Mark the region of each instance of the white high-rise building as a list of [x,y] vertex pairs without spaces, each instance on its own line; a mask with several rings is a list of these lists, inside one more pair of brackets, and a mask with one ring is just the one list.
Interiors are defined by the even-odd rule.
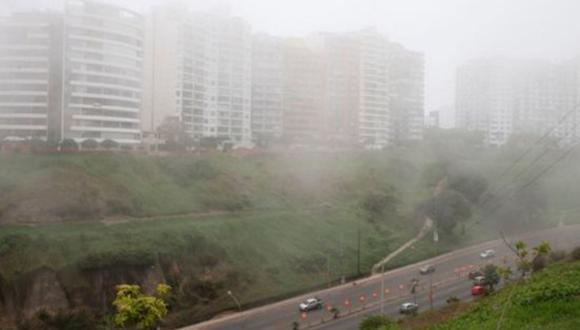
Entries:
[[185,6],[164,6],[153,10],[148,25],[147,94],[144,117],[147,130],[155,131],[167,117],[177,116],[190,136],[199,139],[205,137],[222,137],[241,145],[251,143],[251,50],[252,38],[249,25],[241,19],[218,14],[189,12]]
[[5,136],[13,135],[24,138],[41,138],[56,142],[65,139],[75,139],[78,143],[91,138],[99,142],[109,139],[122,144],[137,144],[141,142],[141,129],[140,118],[142,91],[144,25],[142,17],[136,13],[116,6],[86,0],[66,0],[64,13],[47,13],[33,12],[16,14],[0,22],[0,28],[3,32],[0,43],[0,78],[0,90],[0,135]]
[[403,46],[393,43],[391,46],[389,66],[390,101],[391,125],[391,139],[393,143],[400,145],[416,144],[423,139],[424,117],[424,57],[422,53],[407,50]]
[[390,106],[391,92],[389,78],[389,68],[390,44],[386,38],[373,29],[367,29],[358,33],[358,37],[360,41],[360,82],[358,127],[358,137],[360,142],[368,146],[383,146],[388,145],[391,141],[392,118]]
[[91,1],[79,0],[67,0],[65,11],[65,81],[63,121],[63,136],[79,141],[89,138],[99,141],[110,139],[125,144],[137,144],[141,142],[141,127],[140,118],[142,94],[144,43],[144,22],[142,16],[132,11],[119,7]]
[[62,19],[58,14],[42,12],[29,12],[15,14],[0,20],[0,140],[9,137],[27,139],[37,138],[47,140],[50,134],[55,139],[60,130],[60,117],[62,82],[62,52],[57,50],[62,49]]
[[541,136],[554,128],[551,134],[560,144],[570,144],[577,140],[577,110],[575,106],[578,98],[577,67],[575,62],[556,64],[542,61],[478,60],[469,63],[459,68],[457,73],[456,102],[456,114],[457,126],[470,130],[483,132],[486,144],[496,146],[504,144],[514,135]]
[[[279,113],[271,101],[280,99],[279,94],[281,90],[282,115],[279,121],[287,140],[297,143],[306,142],[338,147],[350,147],[362,144],[373,148],[383,147],[390,143],[411,143],[422,139],[424,98],[424,60],[422,54],[410,51],[390,41],[373,29],[350,33],[316,33],[304,39],[258,38],[254,45],[254,72],[253,83],[255,92],[253,98],[253,125],[261,130],[263,112]],[[278,61],[277,49],[272,46],[282,44],[281,61]],[[278,72],[282,72],[281,87],[277,83]],[[272,83],[264,83],[269,79]]]
[[252,132],[255,138],[265,138],[265,139],[282,136],[282,129],[283,91],[283,42],[281,38],[261,34],[254,36],[252,50],[252,87],[251,118]]

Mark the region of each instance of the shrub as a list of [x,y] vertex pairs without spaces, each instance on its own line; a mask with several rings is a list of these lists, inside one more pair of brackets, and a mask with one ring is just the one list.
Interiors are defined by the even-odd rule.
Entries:
[[46,150],[47,148],[47,142],[46,142],[43,140],[36,138],[34,138],[30,140],[29,143],[33,152],[41,152]]
[[568,283],[542,283],[542,284],[530,286],[527,290],[521,293],[517,298],[517,302],[521,305],[533,305],[533,304],[545,301],[562,300],[570,299],[580,294],[580,285]]
[[97,149],[99,147],[99,143],[96,140],[92,139],[87,139],[83,141],[82,141],[81,145],[82,149],[93,150]]
[[548,263],[548,261],[546,257],[541,256],[533,259],[532,264],[532,268],[533,272],[537,272],[540,271],[546,267]]
[[47,329],[86,330],[96,329],[96,321],[92,315],[85,311],[72,312],[66,311],[60,311],[53,314],[42,311],[37,314],[38,320],[42,323],[41,327]]
[[389,329],[395,327],[395,322],[389,318],[385,316],[381,315],[373,315],[375,316],[370,316],[365,319],[359,326],[359,330],[366,330]]
[[83,270],[102,269],[106,268],[125,267],[146,267],[154,264],[155,260],[154,255],[146,251],[120,251],[116,252],[111,252],[91,253],[79,262],[79,267]]
[[115,141],[110,139],[107,139],[103,141],[102,140],[101,145],[104,149],[109,150],[120,147],[119,146],[119,143]]
[[573,260],[580,260],[580,246],[578,247],[577,247],[572,251],[571,256]]
[[567,255],[566,251],[562,250],[556,250],[551,252],[549,257],[552,262],[557,262],[565,259]]
[[78,150],[78,145],[74,139],[65,139],[60,142],[60,144],[61,150],[68,151],[74,151]]

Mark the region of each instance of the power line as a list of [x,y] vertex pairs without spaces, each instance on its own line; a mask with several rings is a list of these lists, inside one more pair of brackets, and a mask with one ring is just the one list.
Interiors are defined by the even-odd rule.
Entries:
[[[553,126],[542,136],[526,150],[513,162],[498,176],[493,181],[497,181],[502,178],[506,175],[521,161],[530,153],[535,149],[535,147],[541,143],[551,135],[568,117],[576,111],[580,104],[576,104],[574,107],[563,115],[554,126]],[[493,189],[489,188],[483,193],[484,199],[478,203],[480,207],[482,207],[493,198],[493,193],[498,191],[498,188]],[[540,157],[536,158],[532,163],[534,164],[538,162],[550,149],[546,148]],[[517,176],[520,177],[526,170],[525,170]],[[559,138],[558,142],[559,141],[563,138]],[[492,191],[488,193],[489,190],[493,190]],[[494,186],[492,184],[490,187]]]
[[532,185],[556,166],[573,152],[578,145],[579,144],[575,144],[565,152],[551,164],[543,170],[541,171],[531,180],[512,192],[504,199],[496,205],[493,209],[491,214],[493,214],[499,210],[506,202],[510,200],[516,195],[520,192]]

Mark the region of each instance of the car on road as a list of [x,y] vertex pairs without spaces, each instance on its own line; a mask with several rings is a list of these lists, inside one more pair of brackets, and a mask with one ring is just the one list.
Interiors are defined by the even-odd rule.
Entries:
[[482,285],[486,284],[486,281],[484,276],[477,276],[473,278],[473,284],[476,285]]
[[483,259],[485,259],[490,258],[495,256],[496,254],[495,250],[491,249],[489,249],[480,253],[480,257]]
[[426,275],[435,272],[436,269],[435,268],[433,265],[425,265],[419,269],[419,271],[421,275]]
[[476,277],[483,276],[483,273],[479,270],[473,270],[468,273],[468,277],[470,280],[474,280]]
[[323,307],[323,302],[320,298],[316,297],[311,298],[305,300],[305,301],[299,304],[299,309],[301,312],[305,312],[320,309]]
[[486,290],[484,286],[480,285],[476,285],[471,288],[471,292],[472,296],[479,296],[484,295],[486,294]]
[[416,314],[419,308],[418,304],[411,302],[406,302],[401,305],[399,310],[401,314]]

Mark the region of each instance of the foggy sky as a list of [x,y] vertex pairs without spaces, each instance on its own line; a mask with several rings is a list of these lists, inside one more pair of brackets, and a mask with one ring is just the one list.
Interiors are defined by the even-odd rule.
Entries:
[[[345,31],[375,26],[392,40],[399,42],[408,48],[424,52],[426,56],[426,111],[453,104],[454,94],[454,78],[456,66],[471,58],[486,57],[536,58],[554,60],[566,60],[580,54],[580,0],[229,0],[233,14],[246,18],[256,31],[285,36],[301,36],[318,31]],[[5,13],[9,10],[37,7],[58,6],[59,0],[0,0],[0,13]],[[143,13],[150,4],[163,4],[165,0],[109,0],[105,2],[126,5]],[[193,7],[204,8],[226,0],[191,0],[182,2],[190,3]]]

